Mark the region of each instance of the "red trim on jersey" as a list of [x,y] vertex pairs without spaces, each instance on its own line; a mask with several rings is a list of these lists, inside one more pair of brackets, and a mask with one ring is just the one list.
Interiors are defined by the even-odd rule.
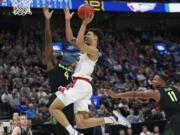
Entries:
[[73,80],[83,80],[89,83],[91,83],[91,80],[87,79],[89,78],[79,77],[73,77]]
[[81,77],[73,77],[73,81],[68,85],[66,86],[68,87],[63,87],[61,86],[57,89],[61,92],[64,93],[65,90],[69,90],[69,89],[74,87],[74,86],[77,81],[77,80],[81,80],[85,81],[89,83],[91,83],[91,81],[89,79]]

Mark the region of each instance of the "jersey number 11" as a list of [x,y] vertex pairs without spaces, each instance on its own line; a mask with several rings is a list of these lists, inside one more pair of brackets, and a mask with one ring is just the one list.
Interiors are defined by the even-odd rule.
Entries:
[[168,94],[172,101],[173,102],[177,102],[178,101],[176,96],[174,92],[175,91],[169,91]]

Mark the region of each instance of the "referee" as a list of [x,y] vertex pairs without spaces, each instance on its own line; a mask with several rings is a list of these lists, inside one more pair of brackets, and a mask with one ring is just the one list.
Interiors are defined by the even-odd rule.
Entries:
[[[43,10],[45,18],[45,44],[46,46],[45,51],[47,68],[49,80],[51,91],[53,94],[53,95],[50,100],[50,101],[49,105],[56,97],[54,93],[57,91],[59,86],[67,86],[71,81],[71,77],[72,73],[70,69],[64,65],[61,64],[63,57],[64,56],[53,53],[52,39],[50,25],[50,20],[53,13],[53,11],[49,12],[49,10],[48,8],[44,8]],[[74,117],[73,104],[70,105],[63,109],[63,111],[66,115],[68,119],[71,123],[73,126]],[[68,133],[65,128],[61,126],[57,121],[55,127],[55,132],[53,131],[55,135],[68,135]]]

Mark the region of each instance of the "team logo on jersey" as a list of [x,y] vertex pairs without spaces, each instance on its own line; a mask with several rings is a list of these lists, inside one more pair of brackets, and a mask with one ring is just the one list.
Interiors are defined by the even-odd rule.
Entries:
[[155,9],[156,5],[156,3],[135,3],[131,2],[133,3],[129,2],[128,1],[127,6],[134,12],[145,12]]

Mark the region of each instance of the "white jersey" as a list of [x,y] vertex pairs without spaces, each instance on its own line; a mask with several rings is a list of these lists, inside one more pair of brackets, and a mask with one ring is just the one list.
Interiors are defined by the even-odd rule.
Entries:
[[90,60],[86,53],[80,55],[80,59],[77,64],[73,75],[75,77],[82,77],[92,80],[91,74],[93,73],[95,65],[97,61],[94,61]]

